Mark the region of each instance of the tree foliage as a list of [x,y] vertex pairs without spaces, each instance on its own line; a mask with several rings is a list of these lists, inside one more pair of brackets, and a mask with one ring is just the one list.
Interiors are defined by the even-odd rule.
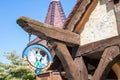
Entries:
[[10,61],[10,64],[8,64],[0,62],[0,80],[35,80],[35,76],[34,72],[32,72],[28,66],[27,66],[23,60],[24,59],[22,59],[17,55],[15,51],[11,51],[13,52],[4,53],[4,55],[6,58],[7,59]]

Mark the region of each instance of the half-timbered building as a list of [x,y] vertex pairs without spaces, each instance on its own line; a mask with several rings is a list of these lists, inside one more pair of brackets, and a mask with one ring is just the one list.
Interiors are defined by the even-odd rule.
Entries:
[[[37,36],[41,39],[46,40],[50,39],[48,43],[52,45],[52,50],[54,51],[53,58],[54,56],[54,61],[50,68],[50,72],[41,74],[42,75],[38,75],[37,79],[43,80],[40,77],[47,79],[45,80],[97,80],[119,80],[120,78],[120,27],[120,5],[119,0],[77,0],[76,4],[67,19],[64,24],[64,27],[60,28],[58,28],[62,26],[60,25],[51,25],[37,21],[36,20],[25,17],[20,17],[17,21],[17,22],[25,31],[33,34]],[[57,0],[51,0],[54,1],[59,1]],[[45,78],[45,74],[47,77]],[[57,76],[58,78],[55,77]]]

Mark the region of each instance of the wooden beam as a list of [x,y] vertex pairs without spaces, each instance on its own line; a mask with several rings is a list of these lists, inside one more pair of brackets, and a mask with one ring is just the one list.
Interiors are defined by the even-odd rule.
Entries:
[[32,19],[30,19],[26,17],[22,17],[18,19],[17,22],[23,29],[29,33],[31,33],[37,36],[42,39],[45,39],[50,38],[65,42],[66,43],[74,44],[79,45],[80,41],[79,37],[81,37],[79,35],[70,31],[62,29],[57,28],[51,25],[50,25],[36,21]]
[[69,52],[65,44],[58,42],[57,43],[57,48],[55,50],[56,54],[60,60],[63,66],[67,76],[68,80],[81,80],[80,77],[80,73],[73,60],[72,57]]
[[113,1],[111,0],[112,1],[107,1],[106,5],[107,3],[107,10],[109,13],[110,10],[114,10],[114,6],[115,6]]
[[119,45],[120,43],[120,36],[117,36],[103,40],[92,43],[82,46],[80,46],[77,52],[76,57],[79,56],[84,56],[89,55],[95,53],[97,54],[95,55],[99,55],[96,53],[99,52],[104,51],[105,48],[113,45]]
[[88,73],[85,63],[83,59],[83,57],[79,57],[75,58],[74,62],[79,70],[80,71],[81,79],[82,80],[88,80]]
[[75,5],[79,5],[79,6],[75,12],[76,13],[72,13],[74,14],[70,20],[71,21],[67,24],[66,29],[72,31],[74,30],[76,24],[82,17],[85,12],[87,7],[88,7],[91,2],[91,0],[82,0],[77,2],[79,2],[80,3]]
[[112,46],[107,48],[106,48],[103,54],[101,59],[100,60],[99,64],[93,76],[93,79],[91,80],[105,80],[105,78],[112,67],[115,62],[117,62],[118,58],[120,58],[120,54],[119,47],[117,46]]
[[118,32],[120,35],[120,3],[117,4],[113,6],[115,6],[114,10],[115,10],[116,19]]
[[[79,20],[79,22],[76,27],[74,31],[76,33],[80,34],[82,30],[82,29],[88,20],[90,15],[91,15],[92,12],[95,8],[98,2],[98,0],[92,0],[92,2],[84,14],[82,18],[82,19]],[[84,1],[85,0],[83,0],[83,1]]]
[[112,67],[113,72],[114,71],[116,75],[118,80],[120,79],[120,62],[115,63]]

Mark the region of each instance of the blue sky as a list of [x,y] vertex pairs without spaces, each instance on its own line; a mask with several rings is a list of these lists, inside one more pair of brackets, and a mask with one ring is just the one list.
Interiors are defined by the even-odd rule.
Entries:
[[[26,33],[18,24],[17,26],[16,20],[21,16],[25,16],[31,18],[32,18],[41,22],[44,22],[46,14],[47,14],[48,8],[50,1],[51,0],[1,0],[0,5],[0,62],[7,62],[3,56],[2,56],[4,52],[12,52],[10,51],[16,50],[17,54],[21,56],[22,54],[22,52],[26,46],[26,45],[28,42],[28,33]],[[65,13],[66,15],[67,17],[71,11],[77,0],[61,0],[62,5]]]

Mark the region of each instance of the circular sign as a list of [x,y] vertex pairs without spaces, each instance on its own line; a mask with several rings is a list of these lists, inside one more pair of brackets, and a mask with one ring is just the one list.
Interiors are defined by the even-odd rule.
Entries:
[[48,49],[44,46],[40,44],[33,44],[28,46],[24,49],[22,57],[28,62],[28,65],[29,63],[31,67],[34,68],[34,69],[36,73],[36,74],[40,74],[48,69],[53,61],[53,58],[50,51],[48,50],[50,49]]

